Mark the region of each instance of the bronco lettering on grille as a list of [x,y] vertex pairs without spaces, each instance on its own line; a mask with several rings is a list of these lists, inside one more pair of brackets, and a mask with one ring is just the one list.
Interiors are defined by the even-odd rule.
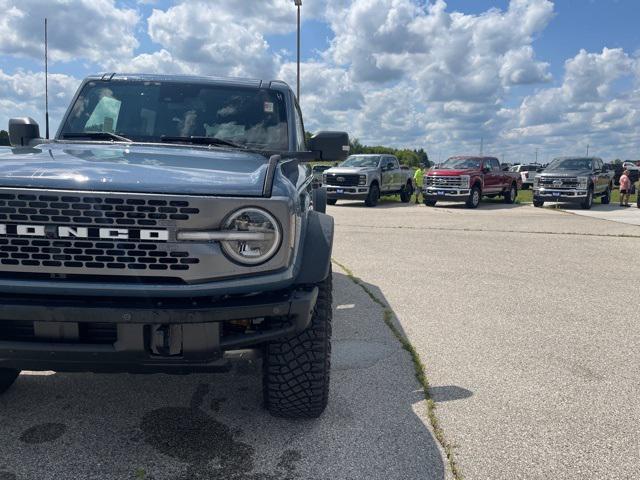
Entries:
[[111,239],[133,239],[159,241],[169,241],[169,232],[165,230],[139,229],[109,228],[57,226],[52,225],[14,224],[0,224],[0,235],[7,236],[23,236],[36,237],[59,238],[88,238]]

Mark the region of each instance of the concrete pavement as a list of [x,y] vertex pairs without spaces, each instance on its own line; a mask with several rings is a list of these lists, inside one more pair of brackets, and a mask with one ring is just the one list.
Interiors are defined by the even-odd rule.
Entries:
[[636,267],[628,253],[638,247],[640,228],[529,206],[483,205],[477,211],[446,204],[435,208],[391,203],[365,210],[356,203],[335,206],[329,211],[336,217],[338,241],[333,255],[369,283],[377,286],[389,303],[426,366],[432,386],[450,385],[470,391],[470,396],[438,404],[437,413],[449,442],[456,445],[455,457],[466,479],[635,478],[640,467],[640,326],[638,322]]

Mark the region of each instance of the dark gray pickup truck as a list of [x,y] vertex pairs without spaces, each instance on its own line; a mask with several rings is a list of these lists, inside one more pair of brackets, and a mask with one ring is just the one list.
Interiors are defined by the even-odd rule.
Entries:
[[106,74],[85,79],[73,100],[53,141],[41,140],[37,123],[27,118],[10,120],[11,150],[0,154],[0,392],[8,389],[22,369],[35,370],[114,372],[161,372],[226,371],[233,356],[262,356],[265,407],[275,415],[290,417],[317,417],[327,405],[330,366],[332,218],[323,213],[327,195],[313,186],[308,160],[340,161],[347,155],[348,135],[340,132],[319,132],[307,144],[300,109],[288,85],[275,81]]
[[600,197],[601,203],[606,204],[610,202],[613,185],[613,173],[609,172],[601,159],[593,157],[563,157],[554,159],[543,172],[535,176],[533,186],[533,204],[537,207],[542,207],[546,201],[578,202],[583,209],[590,209],[593,204],[594,197]]

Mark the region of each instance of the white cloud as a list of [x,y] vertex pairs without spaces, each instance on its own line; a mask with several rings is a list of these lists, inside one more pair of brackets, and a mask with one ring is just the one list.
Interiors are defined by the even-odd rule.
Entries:
[[49,20],[49,52],[51,61],[70,61],[80,58],[99,63],[109,60],[131,56],[138,45],[134,30],[139,20],[137,13],[133,9],[118,8],[112,0],[22,0],[18,2],[10,0],[0,0],[0,54],[29,57],[41,60],[43,56],[44,17]]
[[[44,74],[39,72],[35,73],[30,71],[18,71],[12,75],[7,74],[0,69],[0,119],[5,119],[0,125],[0,129],[7,129],[7,122],[9,118],[25,116],[32,116],[40,125],[41,135],[45,135],[44,109],[45,101]],[[57,126],[80,82],[80,81],[70,76],[61,74],[50,74],[49,79],[49,98],[51,133],[53,135]]]

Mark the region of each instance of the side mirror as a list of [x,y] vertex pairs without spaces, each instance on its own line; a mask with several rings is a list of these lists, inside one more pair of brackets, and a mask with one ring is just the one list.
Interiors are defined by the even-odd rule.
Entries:
[[488,173],[492,170],[490,166],[485,166],[487,165],[483,166],[482,171],[484,173]]
[[312,136],[308,143],[310,150],[319,155],[321,161],[341,161],[347,158],[350,148],[349,141],[349,137],[346,132],[326,131],[322,131]]
[[9,120],[9,136],[10,142],[13,147],[26,147],[33,146],[36,140],[41,140],[38,123],[33,119],[29,117],[23,117],[21,118],[13,118]]

